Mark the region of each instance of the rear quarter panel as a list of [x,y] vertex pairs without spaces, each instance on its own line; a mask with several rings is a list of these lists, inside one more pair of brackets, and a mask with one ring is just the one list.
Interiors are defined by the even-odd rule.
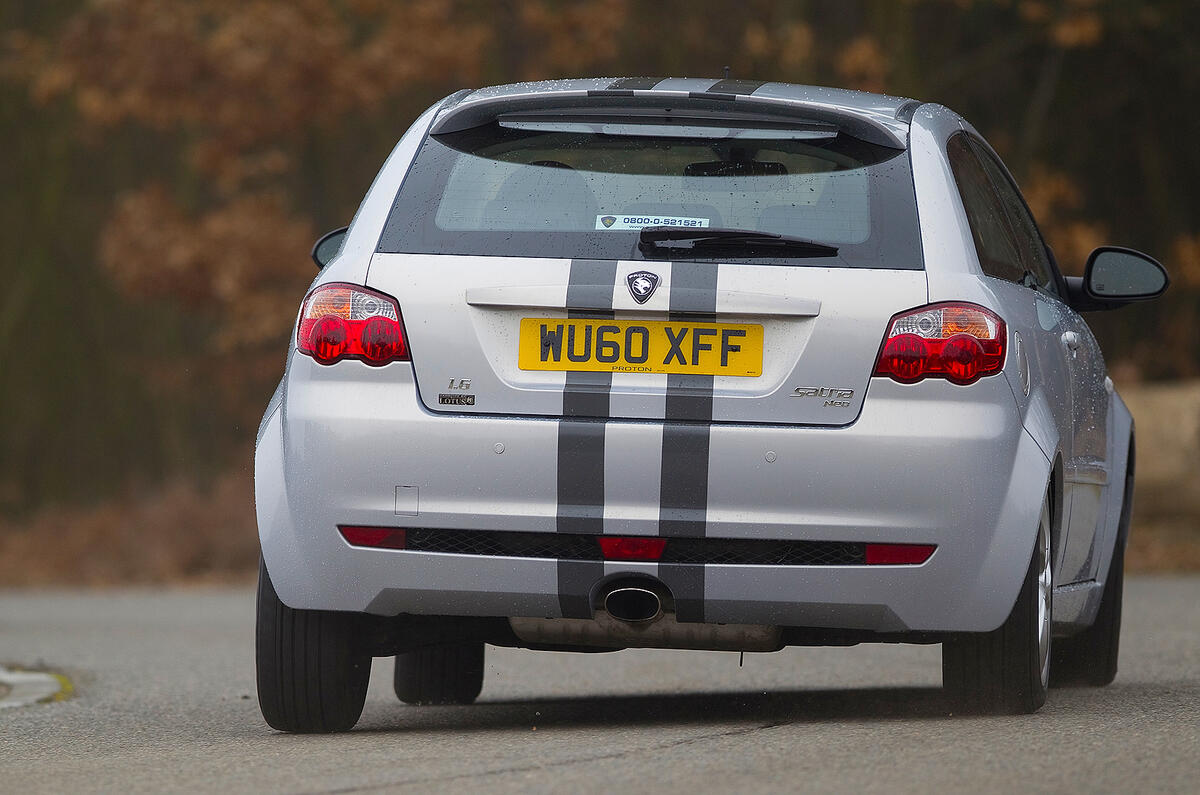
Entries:
[[[1051,476],[1060,447],[1059,416],[1063,412],[1061,396],[1048,395],[1042,387],[1031,388],[1028,398],[1024,395],[1015,363],[1013,332],[1022,322],[1015,323],[1013,297],[996,280],[985,277],[980,267],[969,225],[946,154],[946,140],[956,132],[974,129],[954,112],[940,105],[925,104],[914,113],[910,130],[909,143],[925,260],[929,302],[958,300],[972,302],[988,308],[1005,318],[1009,336],[1007,343],[1008,358],[1003,375],[1013,392],[1023,427],[1048,459],[1038,477],[1023,480],[1030,493],[1019,498],[1039,505]],[[1029,549],[1033,545],[1037,528],[1032,524],[1027,530]]]
[[[976,131],[949,108],[924,104],[914,115],[910,133],[910,147],[926,263],[930,302],[953,300],[972,301],[997,311],[1009,324],[1009,357],[1004,374],[1018,403],[1022,425],[1049,459],[1041,488],[1024,499],[1038,500],[1063,450],[1062,428],[1069,418],[1062,415],[1071,411],[1070,397],[1048,391],[1035,374],[1026,397],[1014,355],[1012,332],[1021,325],[1021,307],[1014,305],[1014,293],[1025,288],[997,286],[996,280],[985,277],[979,265],[970,229],[945,152],[945,141],[958,130]],[[1103,496],[1103,509],[1089,557],[1086,576],[1099,578],[1084,587],[1062,591],[1056,598],[1056,627],[1091,624],[1099,600],[1100,588],[1111,560],[1119,523],[1132,420],[1120,397],[1111,393],[1105,419],[1107,433],[1105,462],[1109,483]],[[1059,539],[1055,565],[1062,568],[1066,547],[1063,536],[1069,517],[1070,499],[1060,498],[1056,513]],[[1022,340],[1028,356],[1034,351],[1030,340]]]

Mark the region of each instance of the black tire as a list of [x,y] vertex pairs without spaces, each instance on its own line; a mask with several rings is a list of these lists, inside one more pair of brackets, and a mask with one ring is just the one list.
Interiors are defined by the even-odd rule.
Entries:
[[1094,624],[1082,633],[1055,641],[1050,682],[1052,687],[1102,687],[1111,683],[1117,674],[1123,594],[1124,556],[1124,544],[1118,542],[1111,561],[1103,595]]
[[[1049,624],[1043,630],[1039,609],[1039,592],[1042,588],[1043,565],[1049,560],[1049,543],[1048,508],[1044,506],[1038,540],[1018,597],[1006,621],[996,630],[985,633],[965,633],[946,640],[942,649],[943,685],[956,711],[974,714],[1029,714],[1037,711],[1045,703],[1048,680],[1046,668],[1053,647],[1048,647],[1043,658],[1039,641],[1040,633],[1045,633],[1045,642],[1049,644]],[[1052,594],[1051,581],[1046,606],[1048,623]]]
[[267,723],[277,730],[300,733],[323,733],[348,731],[356,724],[364,707],[372,657],[355,649],[356,614],[292,609],[280,601],[264,564],[260,561],[257,601],[256,644],[257,685],[260,708]]
[[484,642],[478,641],[425,648],[396,655],[393,687],[397,697],[403,702],[416,705],[453,704],[470,704],[476,700],[482,689],[484,669]]

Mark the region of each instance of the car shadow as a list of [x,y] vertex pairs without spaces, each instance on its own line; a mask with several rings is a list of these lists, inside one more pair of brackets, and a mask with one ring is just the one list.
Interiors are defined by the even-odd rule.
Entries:
[[870,719],[887,720],[937,719],[952,716],[953,711],[940,688],[863,688],[830,690],[748,691],[706,693],[592,696],[514,700],[486,700],[470,706],[411,706],[398,704],[385,710],[370,710],[356,731],[500,730],[518,728],[574,728],[619,725],[660,725],[709,723],[735,727],[740,724],[760,728],[774,724]]

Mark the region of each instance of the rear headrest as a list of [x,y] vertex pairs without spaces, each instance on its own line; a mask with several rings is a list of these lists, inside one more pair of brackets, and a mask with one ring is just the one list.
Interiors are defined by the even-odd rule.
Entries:
[[577,172],[557,161],[539,161],[521,167],[509,176],[501,185],[494,198],[485,205],[483,221],[487,227],[496,229],[529,230],[593,229],[597,212],[597,202],[585,179]]

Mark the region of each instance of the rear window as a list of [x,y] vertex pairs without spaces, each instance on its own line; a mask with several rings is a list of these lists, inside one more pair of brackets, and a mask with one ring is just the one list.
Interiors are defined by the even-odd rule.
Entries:
[[[747,129],[633,123],[583,124],[563,122],[509,123],[498,121],[473,129],[426,138],[394,203],[378,247],[382,252],[403,253],[617,259],[713,259],[802,265],[910,269],[923,268],[908,152],[864,142],[825,125]],[[671,247],[668,252],[643,252],[638,247],[640,229],[648,226],[746,230],[791,236],[837,247],[836,257],[807,257],[792,249],[769,252],[722,247],[718,254]]]

